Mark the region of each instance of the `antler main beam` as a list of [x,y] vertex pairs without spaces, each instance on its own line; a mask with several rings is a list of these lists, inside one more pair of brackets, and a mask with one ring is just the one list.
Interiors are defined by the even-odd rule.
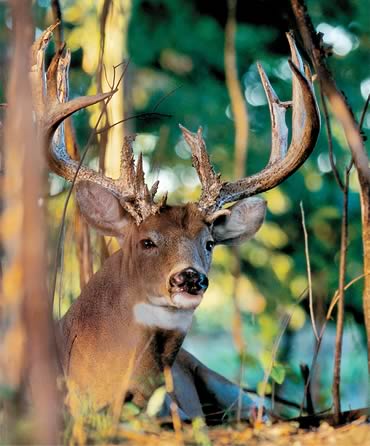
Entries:
[[135,138],[129,136],[125,137],[121,155],[121,171],[119,179],[113,179],[80,164],[69,156],[65,143],[63,121],[77,111],[110,98],[116,91],[68,100],[68,74],[70,62],[70,51],[63,49],[55,54],[46,73],[45,72],[45,52],[54,30],[58,23],[48,28],[33,45],[31,52],[31,79],[34,108],[38,130],[43,138],[49,165],[54,172],[71,182],[90,181],[96,183],[112,192],[119,200],[121,204],[132,216],[138,225],[150,215],[157,213],[161,207],[165,205],[166,195],[157,203],[154,202],[154,196],[158,187],[158,182],[149,190],[145,183],[141,156],[135,169],[132,144]]
[[[293,95],[292,103],[281,102],[272,87],[262,66],[258,64],[258,68],[263,86],[268,100],[272,130],[272,139],[270,159],[266,167],[261,171],[251,176],[232,182],[221,182],[219,175],[215,174],[209,160],[202,134],[201,129],[195,134],[181,127],[184,137],[192,150],[193,164],[197,171],[202,185],[202,193],[198,205],[201,210],[207,213],[213,212],[227,203],[240,200],[272,189],[294,173],[305,161],[311,153],[316,143],[320,128],[320,120],[318,108],[314,93],[310,71],[303,63],[298,51],[292,34],[288,32],[287,37],[289,42],[292,59],[288,61],[293,74]],[[290,145],[287,150],[288,131],[285,121],[286,110],[291,104],[293,109],[292,126],[292,137]]]

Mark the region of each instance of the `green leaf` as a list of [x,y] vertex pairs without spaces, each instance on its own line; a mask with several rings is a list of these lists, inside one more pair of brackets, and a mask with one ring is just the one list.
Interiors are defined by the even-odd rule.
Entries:
[[200,417],[196,417],[192,422],[193,432],[193,436],[195,441],[197,445],[204,446],[211,446],[212,444],[210,439],[208,435],[208,431],[207,426],[204,420]]
[[132,402],[129,402],[125,403],[122,409],[121,416],[124,419],[139,415],[141,411],[140,408],[133,403]]
[[280,364],[276,363],[275,363],[271,371],[271,378],[278,384],[282,384],[284,380],[286,375],[286,371],[284,366]]

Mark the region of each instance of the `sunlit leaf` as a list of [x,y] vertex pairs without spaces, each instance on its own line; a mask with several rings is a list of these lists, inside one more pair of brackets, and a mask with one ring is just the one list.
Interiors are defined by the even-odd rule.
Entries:
[[212,444],[210,439],[208,435],[207,425],[205,423],[204,419],[200,417],[196,417],[192,422],[193,434],[194,439],[197,445],[204,446],[211,446]]
[[148,402],[146,411],[149,416],[153,417],[157,415],[163,406],[166,395],[166,390],[165,386],[161,386],[154,391]]
[[282,384],[284,380],[286,375],[286,371],[284,366],[278,363],[274,363],[274,364],[271,371],[271,378],[278,384]]

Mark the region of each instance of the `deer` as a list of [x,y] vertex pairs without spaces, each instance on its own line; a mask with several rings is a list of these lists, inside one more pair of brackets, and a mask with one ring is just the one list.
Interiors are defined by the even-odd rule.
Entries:
[[[88,396],[97,409],[115,404],[119,398],[132,401],[140,407],[145,407],[154,390],[161,384],[164,369],[171,370],[174,386],[172,394],[166,397],[167,405],[176,402],[181,417],[188,420],[200,416],[207,420],[222,419],[227,414],[235,415],[239,401],[242,417],[248,419],[254,407],[253,399],[235,384],[208,368],[181,346],[191,326],[194,312],[201,302],[207,289],[213,249],[219,244],[234,245],[242,243],[255,235],[265,219],[266,201],[256,195],[274,188],[294,173],[305,161],[314,149],[320,127],[320,120],[310,70],[302,61],[292,34],[287,34],[291,55],[289,62],[292,73],[292,102],[280,102],[261,64],[258,69],[267,98],[271,117],[272,141],[269,161],[264,169],[250,176],[229,182],[221,180],[221,175],[216,173],[211,163],[201,129],[194,133],[180,125],[184,139],[192,151],[192,163],[197,172],[201,186],[201,195],[197,202],[173,206],[167,205],[167,194],[156,200],[158,181],[149,188],[145,182],[141,154],[135,164],[132,147],[135,136],[126,136],[122,146],[119,178],[112,179],[70,158],[64,139],[63,121],[76,111],[109,98],[115,91],[68,100],[68,73],[71,53],[67,50],[57,52],[46,70],[44,53],[53,34],[53,26],[47,29],[33,45],[31,57],[31,81],[36,122],[45,142],[46,157],[51,170],[74,185],[77,203],[88,224],[100,233],[117,239],[120,249],[110,256],[90,280],[64,316],[55,325],[59,358],[64,375],[79,395],[71,405],[77,408],[79,399]],[[285,112],[292,106],[292,136],[289,146]]]

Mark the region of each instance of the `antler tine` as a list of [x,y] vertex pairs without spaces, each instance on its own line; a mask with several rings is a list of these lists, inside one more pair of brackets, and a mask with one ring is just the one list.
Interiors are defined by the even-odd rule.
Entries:
[[159,180],[154,183],[150,191],[145,183],[145,179],[143,167],[143,157],[140,153],[135,170],[134,158],[132,145],[135,140],[135,136],[125,136],[121,154],[121,164],[119,182],[122,192],[122,196],[120,200],[121,204],[130,214],[135,220],[138,225],[148,217],[157,213],[166,203],[166,193],[158,203],[154,203],[154,198],[158,188]]
[[[65,50],[65,46],[56,52],[53,57],[49,65],[46,75],[46,81],[48,88],[48,93],[49,99],[56,103],[58,99],[61,102],[66,102],[68,99],[68,90],[65,98],[63,98],[58,96],[58,80],[57,82],[58,74],[59,62]],[[68,66],[66,69],[66,79],[68,76]],[[68,85],[68,78],[67,83]]]
[[[302,97],[303,93],[298,79],[296,75],[294,75],[296,70],[290,66],[293,72],[292,85],[292,101],[293,105],[292,120],[292,141],[299,141],[302,135],[305,121],[306,117],[304,111],[303,102],[304,98]],[[296,46],[294,38],[292,32],[286,33],[292,57],[288,64],[292,65],[293,64],[297,70],[305,76],[307,80],[309,85],[311,85],[312,81],[311,79],[306,77],[305,67],[301,57]]]
[[202,130],[201,126],[196,133],[191,132],[181,125],[179,125],[185,140],[191,149],[192,153],[192,165],[196,170],[201,183],[202,189],[201,196],[197,206],[202,210],[206,210],[213,206],[219,195],[222,185],[220,178],[220,174],[216,174],[213,168],[208,155],[205,142],[202,134]]
[[137,161],[135,187],[138,192],[143,196],[149,195],[149,193],[148,189],[145,184],[145,178],[143,164],[143,157],[141,152]]
[[154,182],[150,190],[150,194],[152,198],[153,200],[158,190],[159,182],[159,180],[158,180]]
[[45,51],[53,34],[53,31],[57,25],[53,25],[48,27],[33,44],[31,49],[30,60],[31,69],[30,78],[32,89],[33,105],[36,116],[40,118],[43,116],[44,108],[44,91],[46,82],[45,75]]
[[[274,91],[265,73],[259,64],[258,68],[267,97],[270,111],[272,126],[272,140],[270,160],[263,170],[251,176],[232,182],[221,182],[217,180],[210,174],[205,176],[220,190],[217,196],[210,194],[210,200],[206,201],[205,196],[207,189],[203,190],[200,205],[207,213],[214,212],[225,204],[230,202],[239,200],[272,189],[294,173],[304,162],[311,153],[315,145],[320,129],[320,117],[313,89],[311,75],[308,67],[304,66],[295,44],[293,34],[287,34],[293,61],[288,61],[293,74],[293,98],[292,102],[293,110],[292,137],[290,145],[287,151],[287,129],[285,121],[285,112],[290,103],[281,102]],[[197,136],[189,132],[184,135],[194,154],[194,149],[205,150],[205,145],[198,132]],[[205,172],[211,172],[208,166]],[[200,174],[201,182],[204,185]]]
[[[134,141],[136,137],[135,135],[124,136],[124,142],[121,151],[120,177],[119,179],[120,185],[122,191],[126,191],[131,189],[131,186],[134,182],[135,178],[135,174],[134,157],[132,147]],[[134,196],[130,197],[133,201]]]
[[269,164],[271,164],[283,158],[286,154],[288,143],[288,129],[285,120],[286,111],[288,106],[287,103],[282,103],[279,99],[274,90],[261,64],[257,63],[257,66],[264,90],[268,99],[271,121],[272,143]]

